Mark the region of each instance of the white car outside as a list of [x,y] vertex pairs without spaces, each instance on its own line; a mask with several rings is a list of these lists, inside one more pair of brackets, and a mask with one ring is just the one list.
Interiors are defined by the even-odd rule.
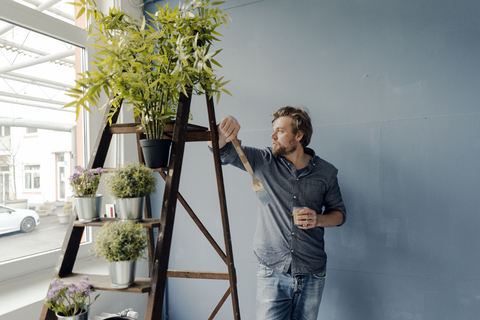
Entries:
[[40,219],[38,214],[34,210],[20,209],[13,208],[2,205],[0,205],[0,234],[3,234],[17,231],[21,231],[27,233],[33,231],[36,226],[40,224]]

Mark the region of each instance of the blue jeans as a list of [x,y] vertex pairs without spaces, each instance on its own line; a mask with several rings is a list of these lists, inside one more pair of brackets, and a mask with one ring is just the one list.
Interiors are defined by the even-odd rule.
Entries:
[[318,274],[293,276],[290,273],[284,274],[260,264],[257,274],[257,320],[316,320],[323,292],[325,281],[325,270]]

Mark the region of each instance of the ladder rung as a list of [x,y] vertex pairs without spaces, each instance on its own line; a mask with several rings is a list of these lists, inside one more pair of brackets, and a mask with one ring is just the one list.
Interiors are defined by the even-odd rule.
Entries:
[[189,271],[169,270],[168,269],[167,273],[167,277],[185,278],[206,279],[228,280],[229,280],[229,273],[213,272]]

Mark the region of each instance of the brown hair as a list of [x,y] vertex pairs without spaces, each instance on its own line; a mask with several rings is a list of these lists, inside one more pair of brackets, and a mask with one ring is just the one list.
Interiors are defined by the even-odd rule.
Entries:
[[313,133],[313,130],[310,117],[307,112],[303,109],[290,106],[286,106],[270,114],[275,118],[272,120],[272,124],[280,117],[287,116],[291,117],[292,129],[293,134],[297,134],[300,130],[304,134],[300,142],[304,148],[310,143],[311,137]]

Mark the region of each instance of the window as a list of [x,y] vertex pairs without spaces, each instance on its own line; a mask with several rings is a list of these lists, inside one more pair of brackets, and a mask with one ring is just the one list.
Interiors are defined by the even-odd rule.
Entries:
[[40,165],[25,165],[24,168],[25,185],[25,189],[40,189]]
[[37,128],[33,128],[29,127],[27,128],[26,129],[26,134],[30,134],[37,133],[38,129],[37,131]]
[[[1,1],[0,18],[0,105],[0,137],[11,136],[11,150],[17,151],[23,165],[11,165],[5,170],[1,170],[0,193],[5,201],[15,201],[14,189],[33,191],[27,196],[38,196],[28,200],[27,208],[35,207],[35,211],[39,211],[44,199],[55,200],[58,190],[49,185],[56,183],[56,153],[68,151],[60,146],[62,141],[71,141],[70,137],[66,138],[63,134],[70,133],[75,126],[75,112],[71,109],[61,109],[70,99],[64,93],[65,89],[74,86],[75,72],[81,72],[87,64],[87,40],[81,28],[74,25],[74,6],[65,3],[70,0],[53,1],[36,0],[34,6],[27,4],[33,1]],[[3,250],[0,259],[0,288],[2,281],[55,266],[65,234],[54,235],[55,244],[42,235],[50,234],[54,227],[58,229],[55,221],[48,221],[53,216],[45,214],[40,216],[40,226],[47,232],[15,233],[7,233],[0,236],[0,247],[15,249],[7,257],[7,250]],[[80,153],[72,157],[65,157],[65,175],[69,174],[70,170],[75,164],[72,159],[82,161],[84,155]],[[81,258],[90,255],[91,244],[87,243],[80,247],[77,257]],[[39,130],[39,139],[23,139],[26,132],[32,132],[32,128],[47,129]],[[43,135],[49,136],[47,150],[40,150],[39,143]],[[27,129],[13,126],[21,121]],[[81,132],[79,150],[83,147],[83,137]],[[28,241],[21,245],[23,236]],[[45,170],[53,172],[46,175]],[[22,149],[28,152],[22,153]],[[17,198],[23,198],[24,194]]]

